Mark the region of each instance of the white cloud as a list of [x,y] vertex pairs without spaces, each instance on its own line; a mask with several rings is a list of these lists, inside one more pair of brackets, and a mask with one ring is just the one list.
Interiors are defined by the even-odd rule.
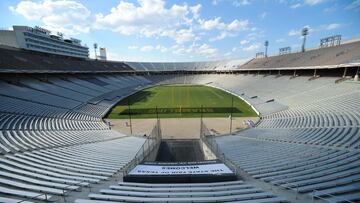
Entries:
[[240,43],[240,45],[244,45],[249,43],[249,41],[247,40],[241,40]]
[[311,5],[315,5],[323,2],[326,0],[305,0],[305,3]]
[[152,37],[163,36],[170,37],[177,41],[184,41],[182,40],[177,40],[185,36],[176,36],[187,34],[188,38],[191,33],[184,33],[182,30],[184,26],[189,26],[192,21],[190,14],[195,18],[199,17],[199,13],[201,6],[200,4],[189,8],[187,5],[179,5],[175,4],[168,8],[165,7],[165,1],[161,0],[138,0],[138,4],[122,1],[115,7],[111,9],[110,13],[105,15],[101,13],[96,14],[95,28],[100,29],[107,29],[127,35],[137,34],[141,36]]
[[352,3],[345,7],[345,9],[350,10],[360,10],[360,0],[353,0]]
[[190,7],[190,11],[192,12],[194,19],[198,19],[200,16],[200,10],[202,6],[200,5],[202,4],[198,4],[195,6]]
[[233,3],[234,6],[239,7],[251,4],[251,0],[234,0]]
[[169,49],[161,45],[158,45],[154,48],[157,50],[158,50],[163,53],[167,51]]
[[254,43],[256,44],[252,44],[247,47],[242,48],[243,51],[254,51],[259,49],[260,47],[260,43]]
[[291,4],[290,8],[294,9],[298,8],[302,6],[300,3],[297,3],[292,5]]
[[209,45],[208,44],[204,44],[200,46],[198,50],[198,53],[202,55],[204,55],[208,57],[214,56],[217,52],[217,49],[213,48]]
[[274,42],[278,43],[282,43],[286,41],[285,39],[281,38],[279,39],[278,39]]
[[227,24],[223,22],[221,22],[221,18],[220,17],[216,17],[216,18],[208,20],[199,19],[200,28],[206,30],[211,30],[216,29],[220,30],[237,31],[241,31],[249,29],[249,21],[247,20],[240,20],[236,19]]
[[201,44],[196,44],[196,43],[189,46],[186,46],[177,44],[171,47],[172,53],[177,55],[196,56],[194,55],[201,56],[208,58],[213,58],[217,56],[218,52],[218,50],[205,43]]
[[128,49],[131,50],[136,50],[140,47],[136,46],[132,45],[134,46],[128,46]]
[[242,31],[248,29],[249,21],[247,20],[240,20],[236,19],[234,20],[230,23],[227,26],[227,30],[231,30]]
[[213,19],[207,20],[199,20],[200,26],[202,29],[207,30],[217,29],[221,29],[225,26],[224,23],[221,23],[220,20],[222,18],[218,17]]
[[304,27],[308,28],[308,33],[314,32],[315,30],[309,26],[307,25],[302,28],[298,29],[293,29],[289,31],[288,35],[291,36],[301,36],[303,28],[306,28]]
[[267,15],[267,12],[264,12],[259,15],[259,16],[261,19],[265,19]]
[[333,23],[331,24],[326,25],[325,24],[324,29],[328,30],[332,30],[340,28],[342,25],[338,23]]
[[290,36],[296,36],[301,35],[301,30],[296,30],[292,29],[294,30],[290,30],[288,34]]
[[24,16],[28,20],[35,21],[39,21],[43,24],[42,26],[53,31],[58,31],[70,35],[81,33],[87,33],[90,29],[90,25],[89,20],[91,13],[84,5],[75,1],[69,0],[44,0],[39,2],[27,1],[21,1],[15,6],[8,7],[10,10],[17,14]]
[[147,45],[142,47],[141,46],[140,51],[145,52],[149,52],[155,49],[154,48],[152,45]]
[[220,17],[216,17],[216,18],[208,20],[199,19],[199,24],[201,29],[206,30],[213,30],[215,29],[220,31],[220,32],[217,36],[210,38],[210,41],[215,41],[223,39],[227,37],[231,37],[236,36],[239,32],[250,29],[249,26],[249,21],[247,20],[240,20],[236,19],[232,21],[227,24],[223,22],[222,22]]
[[212,5],[218,5],[219,4],[221,0],[212,0]]

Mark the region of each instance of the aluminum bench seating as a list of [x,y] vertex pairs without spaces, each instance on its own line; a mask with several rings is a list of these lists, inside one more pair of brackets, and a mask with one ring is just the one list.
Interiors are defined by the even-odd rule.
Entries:
[[330,162],[330,164],[322,164],[324,163],[319,164],[309,165],[305,167],[294,168],[292,171],[287,170],[278,172],[276,173],[263,175],[253,176],[256,178],[260,178],[265,181],[271,181],[276,184],[277,183],[281,182],[282,179],[292,179],[292,178],[296,179],[302,176],[306,176],[308,174],[314,175],[314,173],[328,171],[338,170],[338,168],[350,168],[356,166],[357,166],[359,160],[359,156],[354,156],[349,159],[341,161]]
[[[348,153],[340,151],[337,152],[329,155],[327,154],[323,156],[320,155],[314,156],[314,159],[308,160],[302,160],[298,162],[300,163],[293,163],[278,167],[274,167],[273,169],[271,164],[270,169],[260,170],[255,173],[258,174],[260,175],[254,175],[254,177],[261,178],[273,175],[277,173],[278,174],[285,173],[289,171],[290,170],[298,168],[302,170],[307,169],[314,167],[316,167],[324,163],[330,163],[337,162],[342,160],[342,158],[346,158],[352,155],[352,153]],[[281,172],[278,171],[283,171]]]
[[335,203],[340,202],[344,202],[344,200],[351,201],[353,201],[360,200],[360,193],[355,193],[353,194],[349,194],[339,195],[335,197],[329,198],[327,199],[330,201]]
[[[358,174],[347,176],[340,176],[340,173],[339,176],[333,176],[331,180],[331,178],[325,177],[321,178],[321,181],[323,182],[315,182],[315,180],[311,182],[307,185],[303,186],[299,186],[298,189],[299,192],[309,192],[315,189],[317,190],[320,189],[324,189],[328,188],[342,186],[340,185],[350,184],[360,180],[360,175]],[[296,185],[297,183],[295,182],[294,184]],[[323,181],[328,181],[326,182]]]
[[269,197],[271,198],[259,199],[250,200],[234,201],[230,201],[233,203],[274,203],[289,202],[286,198],[282,197]]
[[26,160],[21,158],[22,157],[18,157],[6,155],[5,156],[10,159],[27,165],[42,169],[43,170],[51,172],[60,173],[66,175],[81,177],[86,178],[85,180],[91,182],[98,182],[101,180],[105,180],[108,178],[104,176],[92,175],[85,173],[76,172],[72,171],[68,171],[64,169],[60,169],[42,165],[41,163],[34,163],[31,161]]
[[34,178],[30,178],[22,175],[19,175],[12,173],[4,171],[0,171],[0,176],[8,178],[12,180],[16,180],[28,183],[44,186],[45,187],[62,189],[75,190],[79,189],[79,186],[73,186],[65,184],[60,183],[56,183],[40,180]]
[[47,194],[46,195],[44,194],[33,192],[25,191],[17,189],[11,189],[0,186],[0,194],[5,194],[20,197],[32,199],[37,200],[51,200],[52,196]]
[[253,186],[251,185],[245,184],[241,184],[239,185],[232,185],[220,186],[208,187],[204,186],[202,187],[172,187],[174,188],[164,187],[159,188],[157,187],[153,188],[145,187],[122,186],[117,185],[113,185],[109,186],[110,189],[115,190],[127,191],[148,192],[201,192],[212,191],[225,190],[246,189],[253,188]]
[[64,190],[60,189],[51,188],[46,186],[41,186],[34,184],[25,183],[17,181],[15,181],[12,179],[7,179],[0,177],[0,183],[4,185],[6,185],[17,188],[29,190],[37,192],[50,194],[57,195],[66,195],[66,193]]
[[106,195],[113,195],[126,196],[147,197],[163,197],[161,198],[168,197],[189,197],[187,196],[196,197],[209,197],[224,196],[237,195],[255,193],[264,192],[260,189],[256,188],[249,188],[251,189],[230,190],[218,191],[196,192],[153,192],[149,193],[130,191],[113,190],[109,189],[104,189],[100,190],[100,193]]
[[317,196],[322,196],[327,197],[329,193],[330,194],[332,195],[346,193],[357,191],[359,191],[360,189],[360,183],[354,183],[349,185],[341,186],[333,188],[321,190],[319,190],[314,193],[311,194]]
[[255,193],[249,194],[237,195],[214,197],[197,197],[175,198],[177,197],[171,198],[157,198],[143,197],[121,196],[106,195],[94,194],[90,194],[89,197],[91,199],[108,200],[115,201],[121,201],[142,202],[214,202],[242,200],[249,200],[253,199],[262,198],[273,197],[272,193],[266,192],[262,192],[260,193]]
[[157,184],[145,183],[125,182],[118,182],[118,185],[123,186],[142,187],[148,187],[152,188],[163,187],[173,188],[182,187],[202,187],[206,186],[207,187],[233,185],[243,184],[244,182],[241,180],[237,180],[239,181],[220,182],[206,183],[178,183],[174,184],[170,183],[161,183]]
[[29,160],[34,159],[32,158],[39,160],[47,162],[47,165],[52,166],[56,168],[62,168],[66,169],[67,167],[71,167],[75,171],[87,173],[92,174],[103,175],[107,175],[109,176],[117,171],[117,170],[102,169],[97,167],[98,166],[84,166],[84,164],[70,163],[66,163],[66,161],[60,160],[55,160],[51,157],[44,156],[42,155],[38,155],[34,153],[23,153],[30,158],[29,159]]
[[[34,167],[36,166],[30,166],[25,163],[25,164],[11,160],[8,159],[4,159],[0,157],[0,161],[1,163],[5,163],[11,166],[12,166],[28,171],[39,174],[44,175],[50,176],[63,179],[67,179],[75,181],[78,181],[74,184],[77,185],[82,185],[81,181],[82,182],[84,182],[95,183],[100,181],[98,179],[88,178],[81,176],[71,175],[65,174],[58,172],[53,172],[45,169]],[[84,185],[89,185],[86,183],[84,183]]]
[[3,197],[0,197],[0,202],[9,203],[20,203],[18,202],[25,203],[31,203],[33,202],[16,199]]
[[58,183],[68,184],[71,185],[88,186],[89,184],[85,182],[81,182],[68,179],[53,177],[55,176],[49,176],[52,174],[44,175],[39,173],[35,173],[30,171],[17,168],[14,167],[10,165],[6,165],[1,162],[0,164],[0,168],[4,171],[7,171],[12,172],[15,174],[20,174],[25,176],[30,177],[36,178],[40,180],[47,180],[51,182]]
[[40,156],[36,158],[33,158],[29,156],[22,154],[17,153],[14,155],[24,160],[27,160],[37,164],[40,164],[44,166],[51,167],[55,169],[65,170],[71,172],[79,173],[84,174],[88,174],[89,177],[92,177],[100,179],[106,179],[106,178],[102,176],[109,176],[113,173],[100,172],[89,169],[85,169],[79,168],[74,164],[72,167],[63,165],[60,163],[54,164],[49,162],[49,160],[40,160],[39,158]]

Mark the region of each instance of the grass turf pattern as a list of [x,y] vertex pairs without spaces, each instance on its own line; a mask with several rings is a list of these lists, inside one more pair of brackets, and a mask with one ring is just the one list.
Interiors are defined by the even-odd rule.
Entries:
[[[112,109],[106,118],[115,119],[120,119],[129,118],[129,103],[130,105],[131,118],[156,118],[156,107],[159,118],[174,118],[201,117],[201,110],[204,117],[229,117],[230,113],[233,112],[233,117],[255,117],[257,115],[247,103],[237,97],[226,92],[212,87],[197,85],[161,85],[142,90],[122,100],[116,105]],[[232,97],[234,103],[232,109]]]

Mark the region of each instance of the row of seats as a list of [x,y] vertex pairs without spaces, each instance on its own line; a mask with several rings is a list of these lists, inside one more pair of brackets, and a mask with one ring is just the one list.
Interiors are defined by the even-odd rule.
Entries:
[[74,190],[81,190],[81,187],[87,186],[91,183],[96,183],[102,180],[106,180],[117,172],[134,157],[144,141],[144,138],[128,137],[124,137],[106,141],[65,147],[44,149],[5,155],[0,158],[0,194],[8,195],[15,198],[28,198],[34,200],[43,200],[46,198],[51,200],[51,196],[67,195],[68,192]]
[[97,193],[92,193],[88,195],[89,199],[77,199],[75,203],[123,202],[233,202],[260,203],[283,202],[288,202],[285,198],[274,196],[272,193],[264,191],[251,185],[246,184],[242,181],[232,181],[228,182],[204,183],[178,183],[160,184],[142,183],[120,182],[116,185],[110,185],[108,189],[102,189]]
[[108,126],[104,124],[101,120],[93,121],[87,121],[68,119],[63,119],[47,117],[31,116],[18,115],[14,114],[0,113],[0,129],[5,130],[89,130],[108,129]]
[[103,141],[123,137],[124,135],[115,131],[107,130],[80,131],[27,131],[7,130],[5,131],[0,131],[0,154],[4,154],[12,152],[30,151],[32,150],[57,147],[64,146],[68,146],[78,144],[82,144]]
[[312,103],[301,106],[293,107],[287,110],[276,113],[263,117],[263,121],[259,127],[266,128],[293,128],[316,127],[332,127],[337,126],[341,127],[348,126],[360,126],[360,109],[357,107],[360,102],[360,90],[356,91],[352,91],[345,95],[340,95]]
[[360,126],[354,127],[339,127],[305,128],[295,128],[279,129],[257,128],[245,131],[241,133],[242,136],[251,138],[255,138],[259,140],[264,140],[282,142],[294,143],[312,145],[324,146],[329,147],[360,149]]
[[[319,196],[334,195],[340,195],[350,200],[356,200],[360,198],[360,188],[355,186],[359,184],[360,178],[360,153],[357,151],[350,151],[325,148],[300,144],[281,143],[272,141],[263,141],[252,138],[247,138],[240,136],[224,136],[215,139],[226,156],[232,160],[243,170],[253,177],[285,188],[289,188],[295,191],[312,194],[312,190],[317,190],[317,194],[323,194]],[[344,187],[348,188],[346,191],[338,187]]]
[[39,76],[21,77],[16,81],[1,80],[0,99],[0,202],[16,202],[27,200],[23,202],[54,201],[59,201],[59,197],[67,195],[73,191],[81,191],[82,187],[89,187],[93,184],[106,180],[122,170],[127,163],[132,160],[144,142],[144,138],[128,137],[121,133],[109,130],[108,126],[102,121],[102,116],[123,97],[132,92],[137,88],[146,86],[150,81],[140,77],[109,75],[81,76],[73,77],[51,76],[45,79]]
[[[256,75],[234,75],[229,76],[196,78],[196,83],[207,84],[228,90],[244,98],[260,112],[261,119],[257,126],[240,132],[233,136],[225,136],[214,138],[225,155],[251,176],[281,187],[290,188],[296,191],[327,199],[334,202],[341,202],[345,200],[360,200],[359,184],[360,180],[360,154],[359,150],[360,144],[360,99],[359,82],[349,81],[335,85],[334,78],[321,78],[310,81],[305,77],[299,77],[292,79],[288,76],[283,77]],[[267,109],[258,108],[262,101],[273,99],[287,108],[283,109],[266,104]]]

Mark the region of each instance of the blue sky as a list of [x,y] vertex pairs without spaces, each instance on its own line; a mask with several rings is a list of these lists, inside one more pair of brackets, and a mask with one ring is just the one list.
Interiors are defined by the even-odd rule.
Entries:
[[269,55],[277,55],[279,48],[289,46],[295,51],[300,49],[301,41],[300,30],[306,26],[311,30],[307,42],[307,47],[318,47],[320,38],[341,33],[343,40],[360,38],[360,0],[231,0],[201,0],[195,1],[171,0],[167,1],[163,0],[65,0],[0,0],[0,27],[8,28],[14,25],[26,25],[33,26],[38,25],[53,31],[61,31],[67,36],[75,37],[80,39],[91,48],[91,57],[94,56],[92,46],[95,41],[102,47],[106,47],[109,59],[132,61],[196,61],[230,59],[247,59],[255,56],[257,52],[264,51],[264,41],[269,40]]

